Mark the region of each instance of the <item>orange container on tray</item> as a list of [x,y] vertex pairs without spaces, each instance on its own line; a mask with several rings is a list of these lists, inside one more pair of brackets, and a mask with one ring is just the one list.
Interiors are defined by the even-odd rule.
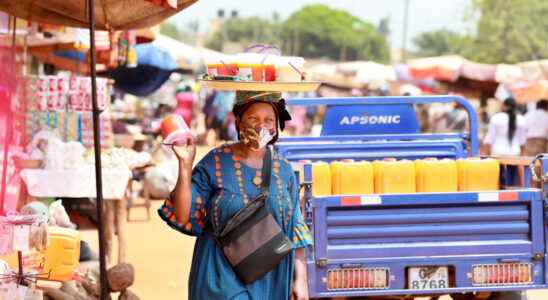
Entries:
[[267,81],[276,81],[276,69],[274,65],[270,64],[266,65],[264,65],[264,80]]
[[223,76],[237,76],[238,74],[238,64],[236,63],[228,63],[224,64],[222,63],[218,65],[218,70],[217,68],[218,74],[218,75]]
[[252,80],[255,81],[264,81],[264,67],[262,64],[258,63],[253,63],[252,65],[251,63],[252,73]]

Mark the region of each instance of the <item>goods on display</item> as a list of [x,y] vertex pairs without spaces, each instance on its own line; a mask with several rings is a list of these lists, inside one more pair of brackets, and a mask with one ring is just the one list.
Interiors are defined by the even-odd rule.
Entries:
[[416,180],[417,192],[456,192],[458,189],[458,180],[457,165],[454,160],[446,159],[439,160],[434,158],[418,160],[415,162]]
[[[67,110],[76,111],[92,111],[91,92],[91,78],[78,76],[45,76],[30,76],[24,78],[24,84],[27,102],[27,106],[30,110],[43,111],[63,111]],[[108,79],[104,78],[97,78],[97,98],[99,110],[103,110],[107,108],[109,94],[108,83]]]
[[304,70],[305,60],[301,57],[288,57],[279,55],[279,53],[241,53],[227,57],[223,60],[218,60],[207,63],[207,73],[204,77],[203,82],[212,89],[227,90],[272,91],[285,91],[302,92],[316,90],[319,86],[319,82],[307,81],[307,76]]
[[239,80],[244,81],[264,81],[297,82],[306,80],[306,75],[303,70],[305,60],[301,57],[287,57],[276,55],[249,53],[240,53],[230,58],[230,60],[207,64],[208,75],[212,77],[221,76],[235,77]]
[[494,190],[498,190],[499,188],[500,166],[497,160],[489,158],[485,159],[475,158],[459,159],[457,163],[459,182],[459,191],[471,191]]
[[78,231],[72,229],[57,227],[51,227],[49,230],[49,242],[48,247],[45,252],[45,257],[44,270],[50,272],[50,280],[64,281],[72,279],[75,270],[79,264],[80,250],[80,237]]
[[[125,148],[110,148],[102,151],[102,164],[103,168],[127,168],[131,169],[143,166],[150,162],[151,156],[148,152],[137,152],[131,149]],[[85,164],[89,165],[93,165],[95,162],[93,151],[89,150],[86,150],[84,157]]]
[[415,174],[415,166],[413,161],[405,160],[386,159],[386,160],[373,162],[375,181],[375,193],[380,194],[409,193],[416,193]]
[[[81,142],[87,147],[93,147],[93,131],[91,93],[91,81],[90,77],[72,76],[26,76],[24,80],[24,87],[22,97],[24,104],[20,117],[15,120],[19,132],[25,132],[24,143],[28,142],[35,134],[44,129],[51,129],[56,130],[63,141],[76,141]],[[110,147],[114,146],[114,138],[109,110],[109,100],[110,92],[107,78],[97,78],[97,96],[99,109],[105,111],[100,115],[101,137],[101,147]]]
[[332,181],[332,194],[335,195],[362,194],[372,194],[374,191],[374,184],[373,167],[371,163],[366,161],[355,162],[351,161],[335,161],[330,164]]
[[329,164],[324,162],[317,162],[312,164],[312,179],[313,183],[312,188],[312,194],[315,196],[324,196],[331,195],[332,189],[331,174],[331,170]]
[[[47,274],[45,267],[48,257],[44,254],[47,250],[50,242],[49,229],[47,225],[48,220],[47,215],[40,214],[36,215],[17,214],[12,212],[5,216],[0,218],[0,278],[0,299],[42,299],[42,291],[38,290],[34,284],[37,279],[52,279]],[[21,279],[26,285],[20,284]],[[18,260],[18,256],[22,257],[21,261]],[[75,270],[72,269],[71,276]]]
[[469,158],[456,160],[446,159],[427,158],[414,161],[406,160],[387,159],[372,162],[362,161],[355,162],[351,160],[334,161],[329,164],[325,162],[315,162],[303,161],[295,168],[299,169],[305,164],[310,164],[312,172],[312,194],[317,197],[333,195],[418,193],[426,193],[468,191],[490,191],[499,189],[500,166],[498,161],[494,159]]

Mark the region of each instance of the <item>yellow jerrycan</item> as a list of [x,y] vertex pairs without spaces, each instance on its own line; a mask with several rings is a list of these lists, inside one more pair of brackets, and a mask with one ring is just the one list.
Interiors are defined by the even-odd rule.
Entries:
[[371,194],[374,194],[374,182],[373,167],[370,162],[364,161],[355,162],[351,160],[344,160],[342,161],[335,161],[331,163],[332,191],[333,195]]
[[373,164],[375,179],[374,178],[375,186],[375,193],[380,194],[414,193],[416,192],[415,174],[415,166],[414,162],[407,160],[386,159],[381,161],[375,161]]
[[415,161],[416,181],[417,192],[427,193],[436,192],[456,192],[458,189],[458,179],[457,164],[454,160],[446,159],[427,158],[425,159]]
[[459,183],[459,191],[484,191],[499,190],[500,166],[497,160],[490,158],[483,159],[479,158],[468,158],[464,159],[459,159],[457,163]]

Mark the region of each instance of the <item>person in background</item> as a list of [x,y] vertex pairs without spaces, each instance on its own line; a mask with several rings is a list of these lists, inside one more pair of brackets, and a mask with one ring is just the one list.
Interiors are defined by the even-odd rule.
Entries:
[[535,156],[541,153],[548,153],[548,100],[542,98],[536,105],[536,109],[528,113],[525,118],[526,122],[527,134],[525,149],[525,155],[530,156]]
[[193,113],[193,107],[196,100],[196,96],[192,89],[190,85],[185,85],[180,88],[178,88],[176,94],[177,106],[175,110],[175,114],[177,114],[181,116],[189,127],[192,125]]
[[526,133],[525,120],[523,116],[517,114],[517,106],[516,101],[512,98],[507,98],[504,102],[501,111],[491,118],[487,133],[484,141],[485,153],[488,155],[501,156],[508,155],[515,156],[522,155],[524,146],[526,141]]
[[447,130],[451,132],[463,132],[468,130],[468,115],[466,111],[463,106],[458,103],[453,103],[453,109],[449,111],[446,115],[446,122]]

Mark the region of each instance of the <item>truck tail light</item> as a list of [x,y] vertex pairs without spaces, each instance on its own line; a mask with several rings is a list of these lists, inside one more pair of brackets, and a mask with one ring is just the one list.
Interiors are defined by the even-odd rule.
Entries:
[[374,289],[381,289],[389,287],[389,270],[386,268],[338,268],[336,269],[329,269],[327,272],[327,289],[332,291],[341,290]]
[[472,281],[474,285],[506,285],[529,284],[533,283],[532,268],[532,264],[526,263],[504,263],[500,264],[490,264],[474,265],[472,268]]

